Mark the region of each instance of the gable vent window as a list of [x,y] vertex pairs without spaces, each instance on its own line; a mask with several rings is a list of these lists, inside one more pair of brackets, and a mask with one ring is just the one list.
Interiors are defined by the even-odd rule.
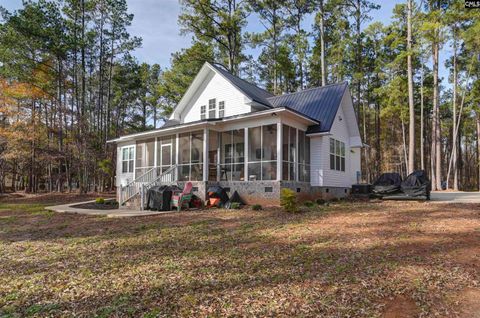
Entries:
[[206,118],[206,107],[204,104],[202,107],[201,105],[200,112],[201,120],[207,119]]
[[339,141],[332,138],[330,138],[330,169],[333,170],[341,171],[345,171],[345,143]]
[[210,99],[209,102],[209,118],[215,118],[216,112],[216,99]]
[[225,114],[225,103],[224,101],[220,101],[219,104],[219,118],[223,118]]

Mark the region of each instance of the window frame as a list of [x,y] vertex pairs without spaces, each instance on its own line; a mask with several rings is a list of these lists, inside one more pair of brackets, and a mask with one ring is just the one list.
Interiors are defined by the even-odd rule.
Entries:
[[205,120],[206,118],[206,105],[201,105],[200,108],[200,118],[201,120]]
[[331,137],[329,139],[329,162],[330,170],[345,172],[346,168],[346,147],[344,142]]
[[[209,99],[208,104],[208,118],[216,118],[216,98],[212,98],[214,99]],[[213,115],[212,117],[212,113],[213,111]]]
[[223,118],[225,115],[225,101],[220,101],[219,104],[219,109],[218,116],[219,118]]
[[[121,168],[122,174],[131,173],[135,172],[135,149],[136,145],[131,145],[127,146],[121,147],[121,164],[122,162]],[[127,152],[127,159],[124,159],[124,155],[125,149]],[[124,169],[124,164],[126,161],[126,172]],[[130,166],[131,161],[132,162],[132,166]]]

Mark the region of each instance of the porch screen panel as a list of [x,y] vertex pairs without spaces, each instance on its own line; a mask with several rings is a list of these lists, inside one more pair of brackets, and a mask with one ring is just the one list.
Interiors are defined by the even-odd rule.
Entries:
[[179,181],[201,181],[203,178],[203,131],[198,131],[190,133],[184,133],[179,135]]
[[178,152],[179,160],[178,179],[181,181],[188,181],[190,177],[190,133],[179,134],[179,147]]
[[244,129],[240,129],[238,130],[227,131],[221,133],[221,153],[220,176],[220,180],[225,181],[243,181],[245,177],[244,165],[245,155],[244,142],[245,144]]
[[296,180],[296,171],[295,167],[297,160],[296,155],[297,157],[297,141],[296,139],[297,129],[287,125],[283,125],[283,143],[282,147],[283,159],[282,167],[283,175],[283,180]]
[[277,128],[276,124],[258,127],[249,128],[248,134],[249,138],[248,165],[248,181],[261,180],[276,180],[277,140]]
[[210,130],[209,133],[209,140],[208,161],[209,159],[208,165],[209,163],[208,169],[209,173],[208,178],[209,181],[217,181],[217,166],[219,163],[218,153],[219,133],[215,131]]
[[299,181],[306,182],[310,182],[310,146],[309,137],[307,137],[304,131],[298,129],[298,167]]
[[191,169],[190,180],[195,181],[202,181],[203,179],[203,131],[198,131],[191,134]]
[[154,167],[155,163],[154,164],[155,150],[155,139],[147,139],[149,140],[137,141],[136,146],[136,161],[135,174],[135,178],[139,177]]
[[277,124],[272,124],[274,125],[262,126],[262,147],[263,151],[262,164],[262,180],[276,180],[277,164]]

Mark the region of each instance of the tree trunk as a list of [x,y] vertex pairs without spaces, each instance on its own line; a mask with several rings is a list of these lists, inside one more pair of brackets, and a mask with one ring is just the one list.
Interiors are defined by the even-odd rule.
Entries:
[[420,99],[421,104],[420,117],[420,149],[421,165],[421,169],[425,171],[425,163],[424,154],[425,156],[424,141],[424,68],[423,61],[420,61],[420,62],[422,66],[421,73],[421,82],[420,95],[421,101]]
[[325,54],[325,43],[324,36],[325,38],[324,23],[324,13],[323,0],[319,0],[320,20],[320,48],[321,70],[321,85],[324,86],[326,85],[326,73]]
[[407,20],[407,48],[408,52],[407,57],[408,77],[409,113],[409,143],[408,170],[408,174],[412,173],[415,168],[415,117],[413,85],[412,55],[412,32],[411,27],[412,21],[412,0],[407,0],[408,15]]

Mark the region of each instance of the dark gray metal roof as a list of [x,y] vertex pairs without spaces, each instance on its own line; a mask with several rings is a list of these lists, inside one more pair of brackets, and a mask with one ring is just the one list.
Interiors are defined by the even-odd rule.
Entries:
[[343,96],[348,86],[347,82],[343,82],[341,83],[328,85],[326,86],[308,89],[299,92],[270,97],[268,100],[273,107],[288,107],[320,122],[320,125],[310,126],[308,129],[307,133],[311,133],[326,132],[330,130],[341,102]]
[[213,67],[219,72],[231,83],[239,89],[246,95],[254,101],[262,104],[270,108],[272,107],[267,98],[273,97],[274,95],[267,91],[238,77],[230,73],[222,68],[215,65],[209,64]]

